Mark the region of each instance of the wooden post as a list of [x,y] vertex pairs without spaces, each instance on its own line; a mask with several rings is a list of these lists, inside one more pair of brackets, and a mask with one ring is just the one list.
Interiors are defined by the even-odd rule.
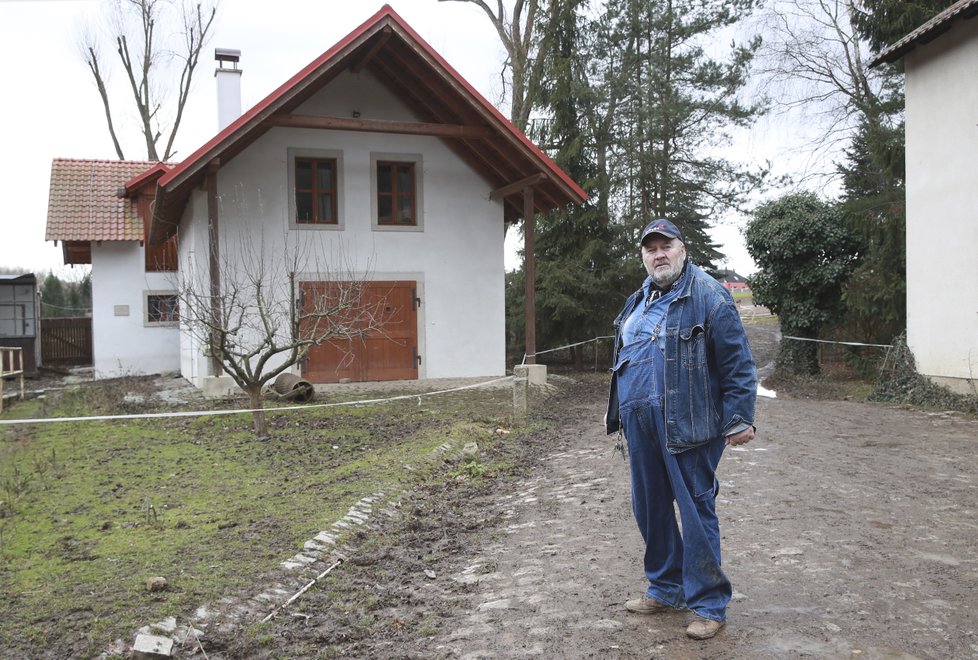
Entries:
[[526,364],[536,364],[535,305],[535,266],[534,243],[534,197],[532,187],[527,186],[523,189],[524,243],[525,304],[525,340]]

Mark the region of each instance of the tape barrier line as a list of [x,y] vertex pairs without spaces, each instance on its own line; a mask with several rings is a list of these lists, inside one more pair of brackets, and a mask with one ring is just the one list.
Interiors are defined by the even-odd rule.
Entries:
[[791,336],[784,336],[781,338],[787,339],[820,343],[833,344],[851,346],[853,346],[887,348],[888,349],[894,347],[891,345],[854,342],[838,341],[833,341],[810,338],[806,338]]
[[538,351],[532,354],[524,354],[523,363],[524,364],[527,357],[535,357],[543,354],[557,351],[598,341],[604,339],[613,339],[615,336],[600,336],[594,338],[555,348]]
[[0,425],[21,425],[50,423],[129,420],[192,417],[223,416],[259,412],[268,414],[296,410],[307,410],[315,408],[323,408],[374,404],[439,395],[487,386],[513,379],[512,375],[449,389],[401,395],[392,397],[319,404],[313,404],[255,409],[245,409],[202,411],[180,411],[164,413],[154,413],[52,418],[0,420]]

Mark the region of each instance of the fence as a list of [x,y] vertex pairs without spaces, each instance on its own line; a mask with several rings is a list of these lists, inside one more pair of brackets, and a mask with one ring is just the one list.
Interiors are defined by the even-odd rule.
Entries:
[[19,376],[20,400],[24,400],[24,360],[22,347],[0,347],[0,412],[3,408],[3,398],[4,380],[11,377]]
[[89,365],[93,362],[92,343],[92,318],[43,318],[41,322],[41,363],[46,366],[68,366]]

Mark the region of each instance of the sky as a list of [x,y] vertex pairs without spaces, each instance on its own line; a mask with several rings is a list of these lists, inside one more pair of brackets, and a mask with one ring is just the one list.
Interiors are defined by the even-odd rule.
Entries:
[[[0,192],[3,198],[0,222],[0,266],[36,272],[53,271],[64,277],[79,277],[83,269],[62,266],[61,248],[44,240],[51,163],[54,158],[116,159],[106,125],[102,104],[78,45],[84,26],[94,21],[100,6],[99,0],[0,0],[0,87],[4,100],[0,107]],[[216,87],[213,76],[213,48],[241,49],[242,107],[245,111],[380,9],[382,1],[294,0],[223,0],[215,24],[214,35],[202,56],[177,140],[176,160],[191,153],[217,133]],[[505,54],[495,31],[485,14],[475,4],[432,0],[389,0],[389,4],[484,97],[501,108],[503,97],[499,73]],[[733,218],[718,225],[712,235],[728,256],[725,265],[745,275],[756,271],[738,232],[744,218]],[[762,126],[740,135],[734,149],[750,160],[771,159],[784,127]],[[145,158],[138,131],[130,122],[123,146],[127,159],[139,160]],[[518,232],[510,231],[507,238],[507,269],[517,265]],[[124,85],[121,70],[116,70],[109,84]]]

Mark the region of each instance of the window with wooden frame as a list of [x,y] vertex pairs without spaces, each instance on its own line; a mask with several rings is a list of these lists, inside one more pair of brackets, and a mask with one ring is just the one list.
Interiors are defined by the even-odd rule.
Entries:
[[319,224],[334,225],[338,224],[337,176],[337,158],[327,158],[296,157],[294,161],[295,219],[296,224]]
[[379,160],[376,163],[376,195],[377,223],[383,226],[417,226],[417,192],[414,162]]
[[178,295],[174,292],[151,291],[146,293],[145,304],[146,313],[145,322],[147,326],[169,326],[176,325],[179,321],[179,304]]

